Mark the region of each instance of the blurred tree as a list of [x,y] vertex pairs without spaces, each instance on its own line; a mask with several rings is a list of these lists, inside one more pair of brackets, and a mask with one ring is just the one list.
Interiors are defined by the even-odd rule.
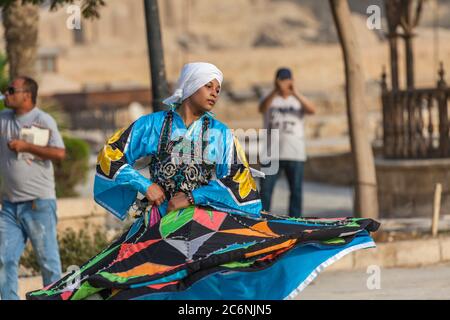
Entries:
[[[49,4],[51,10],[56,10],[61,7],[68,4],[74,4],[76,0],[1,0],[0,5],[3,15],[3,23],[5,31],[6,49],[9,61],[9,71],[10,79],[22,74],[34,77],[37,55],[37,48],[39,13],[39,6]],[[158,6],[157,0],[144,0],[145,16],[146,21],[149,58],[151,69],[151,73],[153,96],[153,103],[154,111],[158,111],[164,108],[161,102],[163,97],[167,97],[169,92],[166,78],[161,35],[161,31]],[[99,17],[99,9],[106,4],[106,0],[81,0],[81,11],[84,18],[95,18]]]
[[89,161],[90,149],[88,144],[84,140],[76,138],[70,137],[64,135],[63,137],[66,150],[66,159],[63,161],[55,161],[54,163],[56,190],[56,198],[73,197],[79,196],[75,190],[75,189],[78,184],[85,182],[89,171]]
[[[9,65],[9,75],[11,79],[19,75],[35,76],[35,68],[37,56],[37,51],[39,12],[39,6],[45,4],[50,4],[50,10],[55,10],[67,4],[73,4],[75,0],[2,0],[0,3],[0,9],[2,9],[2,13],[6,44],[6,49]],[[81,9],[82,15],[86,18],[93,18],[99,16],[99,7],[105,5],[105,0],[81,0]]]
[[10,79],[20,75],[27,75],[33,77],[35,76],[35,68],[37,52],[38,26],[39,17],[38,12],[39,8],[31,4],[20,5],[14,2],[3,8],[3,23],[5,32],[4,34],[6,42],[6,50],[9,62],[9,69]]
[[365,99],[365,82],[362,67],[362,55],[352,23],[351,14],[347,0],[329,0],[330,5],[342,49],[345,67],[347,111],[349,126],[351,146],[355,173],[355,203],[354,207],[355,215],[367,218],[378,218],[378,207],[377,186],[373,152],[369,141],[367,129],[368,125],[366,116],[367,114]]
[[147,32],[147,38],[152,89],[153,111],[156,112],[164,109],[165,107],[161,100],[169,95],[169,90],[166,78],[161,32],[161,28],[159,16],[158,4],[158,0],[144,0],[145,15]]

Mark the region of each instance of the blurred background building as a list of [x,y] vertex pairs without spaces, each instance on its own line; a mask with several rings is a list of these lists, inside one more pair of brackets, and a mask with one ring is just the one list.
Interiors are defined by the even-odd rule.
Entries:
[[[169,83],[173,85],[184,63],[195,61],[210,61],[224,71],[225,81],[222,97],[215,109],[218,118],[234,128],[262,128],[262,118],[257,109],[259,98],[272,86],[274,71],[281,66],[293,68],[297,89],[317,103],[319,115],[306,119],[307,151],[310,156],[305,174],[308,180],[349,186],[354,182],[349,159],[350,148],[345,101],[343,59],[328,1],[306,0],[244,0],[222,1],[198,0],[162,0],[159,4],[166,70]],[[95,145],[94,151],[113,130],[127,125],[142,114],[151,111],[150,81],[143,0],[110,0],[100,11],[100,19],[82,20],[81,30],[70,30],[65,26],[69,15],[63,8],[53,13],[43,6],[40,13],[38,74],[43,104],[57,104],[68,113],[68,127],[77,135],[85,138]],[[387,34],[388,30],[383,0],[348,0],[353,14],[352,20],[363,55],[363,67],[365,74],[370,138],[376,153],[381,153],[383,136],[381,74],[384,65],[388,70],[390,60]],[[415,88],[436,88],[440,61],[448,69],[450,65],[450,2],[443,0],[424,1],[420,22],[416,29],[413,46],[415,58]],[[372,30],[367,27],[369,5],[377,5],[381,8],[382,28]],[[399,85],[406,88],[404,63],[399,63]],[[398,45],[399,61],[405,61],[404,45]],[[0,36],[0,47],[4,47],[4,39]]]

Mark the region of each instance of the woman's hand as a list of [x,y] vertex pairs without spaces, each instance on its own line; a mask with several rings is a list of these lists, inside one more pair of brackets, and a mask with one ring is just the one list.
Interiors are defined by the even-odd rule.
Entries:
[[146,198],[151,202],[149,203],[155,204],[159,206],[165,199],[165,195],[163,190],[158,184],[154,183],[147,189],[146,196]]
[[180,209],[185,208],[191,205],[187,197],[184,193],[180,192],[178,192],[170,199],[168,205],[167,212],[169,212]]

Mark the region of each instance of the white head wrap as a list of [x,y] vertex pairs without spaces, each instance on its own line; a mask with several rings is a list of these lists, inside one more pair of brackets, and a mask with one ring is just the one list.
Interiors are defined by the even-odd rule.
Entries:
[[215,79],[219,82],[221,86],[223,79],[223,73],[215,66],[213,64],[201,62],[191,63],[185,64],[182,69],[181,74],[178,80],[177,87],[173,95],[162,102],[168,105],[176,103],[182,103],[186,99],[195,93],[196,91],[209,82]]

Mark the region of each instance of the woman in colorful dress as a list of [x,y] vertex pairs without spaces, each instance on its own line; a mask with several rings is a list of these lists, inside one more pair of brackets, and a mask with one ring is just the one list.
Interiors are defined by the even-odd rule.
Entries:
[[[296,219],[272,215],[261,211],[261,203],[253,175],[255,171],[249,166],[244,152],[228,127],[216,119],[211,112],[219,97],[223,76],[218,68],[208,63],[191,63],[184,66],[175,93],[164,101],[171,109],[143,116],[127,128],[119,131],[110,138],[98,156],[97,173],[95,178],[94,195],[95,201],[122,220],[126,218],[131,206],[141,207],[141,213],[128,231],[102,252],[83,265],[79,271],[73,272],[46,288],[26,294],[28,299],[55,299],[60,300],[105,299],[285,299],[292,298],[301,291],[326,267],[350,252],[375,246],[370,234],[378,229],[379,223],[370,219],[347,218],[327,219],[312,218]],[[136,161],[150,156],[149,179],[133,167]],[[144,200],[137,200],[138,194],[145,196]]]

